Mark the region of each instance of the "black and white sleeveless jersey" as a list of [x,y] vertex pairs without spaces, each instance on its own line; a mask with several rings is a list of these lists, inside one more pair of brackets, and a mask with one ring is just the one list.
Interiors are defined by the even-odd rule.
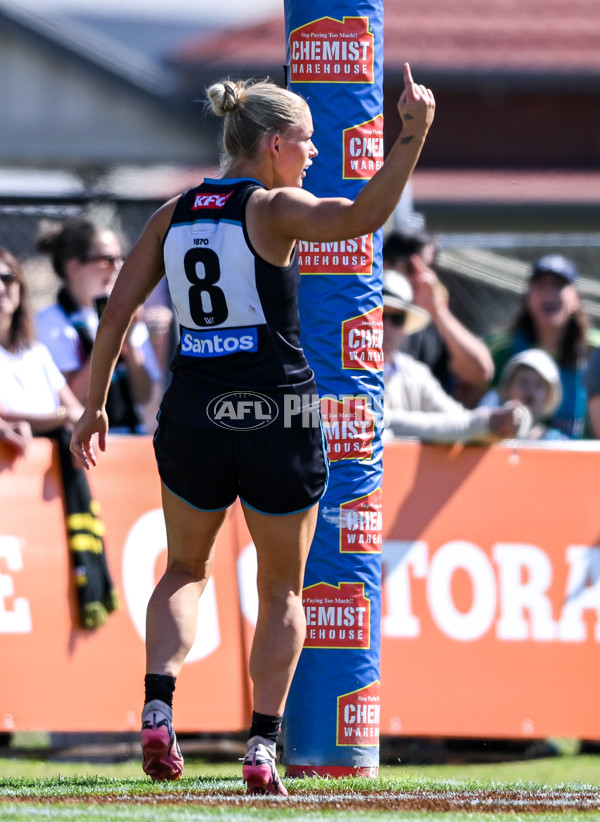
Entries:
[[303,396],[316,395],[314,377],[300,345],[297,295],[300,277],[296,251],[289,266],[284,268],[272,265],[258,256],[251,246],[246,229],[245,210],[249,195],[262,185],[254,179],[206,179],[201,185],[186,192],[179,199],[164,241],[164,260],[169,289],[180,328],[180,342],[171,367],[173,376],[161,407],[169,416],[191,425],[206,425],[202,410],[213,397],[227,391],[260,391],[276,399],[289,391]]

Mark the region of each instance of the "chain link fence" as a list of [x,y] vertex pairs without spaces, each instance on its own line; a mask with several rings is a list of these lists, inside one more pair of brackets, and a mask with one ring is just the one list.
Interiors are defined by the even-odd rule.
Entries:
[[582,305],[593,326],[600,327],[600,233],[499,233],[442,234],[437,237],[439,243],[438,266],[439,275],[449,290],[451,310],[475,333],[483,337],[510,324],[521,305],[533,263],[540,257],[549,254],[561,254],[574,261],[579,271],[578,289],[582,299]]
[[0,199],[0,245],[5,247],[21,261],[29,287],[34,311],[53,301],[59,283],[47,256],[38,254],[36,250],[36,242],[43,228],[49,223],[61,223],[73,216],[85,216],[98,221],[117,231],[122,238],[125,250],[135,242],[151,214],[164,201],[160,200],[143,200],[81,197],[65,199],[54,198],[46,201],[22,199]]
[[[498,233],[438,233],[437,238],[439,244],[438,271],[449,292],[452,311],[480,337],[507,325],[516,313],[525,290],[531,263],[543,254],[560,253],[572,259],[578,267],[581,276],[579,285],[584,307],[594,325],[600,327],[600,233]],[[6,247],[23,262],[35,310],[53,300],[58,284],[47,257],[38,255],[36,251],[36,241],[42,227],[48,222],[61,222],[71,216],[84,215],[108,225],[121,233],[126,248],[136,240],[150,216],[163,200],[84,197],[76,198],[52,198],[44,201],[24,198],[0,199],[0,244]]]

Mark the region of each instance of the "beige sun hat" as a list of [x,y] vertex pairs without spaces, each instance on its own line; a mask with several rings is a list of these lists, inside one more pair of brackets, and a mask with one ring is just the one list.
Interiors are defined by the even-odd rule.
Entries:
[[544,417],[551,417],[556,411],[562,401],[562,388],[560,375],[558,367],[550,355],[542,349],[531,348],[521,352],[513,356],[506,364],[502,370],[498,387],[499,397],[503,397],[506,388],[518,367],[526,366],[534,370],[548,384],[550,389],[548,399],[542,411]]
[[412,334],[425,328],[432,319],[428,311],[413,304],[413,292],[409,281],[405,276],[396,271],[388,269],[383,271],[383,305],[392,309],[406,312],[406,321],[404,327],[404,334]]

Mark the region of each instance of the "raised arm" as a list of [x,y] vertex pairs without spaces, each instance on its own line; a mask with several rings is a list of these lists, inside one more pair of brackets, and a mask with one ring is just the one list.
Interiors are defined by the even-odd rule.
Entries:
[[414,302],[428,311],[448,350],[450,371],[463,382],[472,385],[481,386],[491,382],[494,375],[494,367],[492,357],[485,343],[464,326],[450,310],[447,293],[440,283],[436,273],[426,265],[420,255],[416,254],[410,258],[413,273],[411,277]]
[[101,451],[105,450],[108,422],[105,407],[112,374],[134,315],[160,280],[164,272],[163,267],[162,245],[176,201],[175,199],[165,204],[151,217],[120,271],[99,325],[92,353],[89,392],[83,415],[75,426],[71,442],[71,451],[82,466],[87,468],[98,463],[94,445],[95,438]]
[[409,65],[404,65],[405,88],[399,100],[398,107],[403,125],[401,133],[388,155],[382,167],[364,187],[354,201],[344,198],[318,198],[300,188],[273,189],[264,195],[257,204],[261,212],[259,218],[276,233],[291,240],[330,241],[354,238],[375,231],[383,225],[395,208],[418,160],[435,112],[435,101],[431,91],[413,81]]

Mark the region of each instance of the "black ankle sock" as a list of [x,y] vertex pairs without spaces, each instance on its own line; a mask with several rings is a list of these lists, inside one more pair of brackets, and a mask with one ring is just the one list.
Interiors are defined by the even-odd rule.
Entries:
[[252,723],[249,735],[249,738],[257,735],[276,742],[278,738],[281,726],[282,717],[262,714],[253,710],[252,717]]
[[172,708],[173,700],[173,695],[175,688],[176,678],[168,675],[150,674],[146,674],[145,679],[145,704],[152,700],[157,699],[161,700]]

